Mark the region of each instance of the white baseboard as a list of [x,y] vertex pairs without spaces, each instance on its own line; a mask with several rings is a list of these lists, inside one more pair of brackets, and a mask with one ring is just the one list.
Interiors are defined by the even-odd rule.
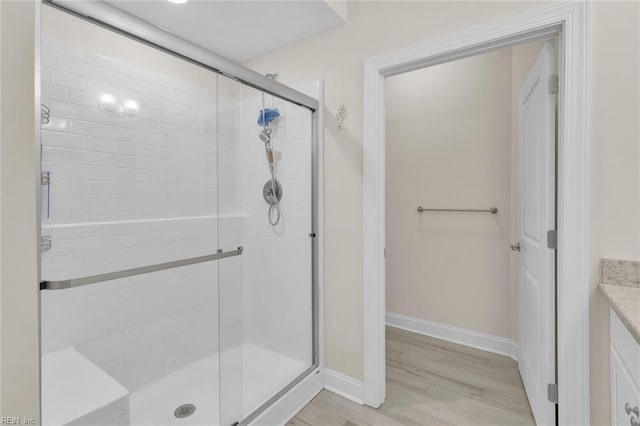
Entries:
[[270,407],[266,410],[250,423],[250,425],[284,425],[290,420],[316,396],[323,388],[323,381],[321,369],[316,369],[295,386]]
[[517,362],[518,360],[518,345],[515,341],[511,340],[510,347],[510,355],[509,353],[510,358],[511,358]]
[[518,350],[517,343],[510,339],[439,323],[433,322],[394,313],[386,312],[386,325],[433,337],[471,347],[511,357],[517,361]]
[[327,390],[361,405],[363,404],[363,391],[364,387],[363,382],[341,373],[327,368],[324,369],[324,388]]

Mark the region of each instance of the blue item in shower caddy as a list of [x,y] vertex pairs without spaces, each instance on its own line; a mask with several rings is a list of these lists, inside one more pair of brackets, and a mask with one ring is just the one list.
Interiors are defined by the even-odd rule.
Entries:
[[257,122],[258,125],[262,127],[267,126],[274,120],[280,116],[280,114],[277,109],[265,108],[259,112],[259,116]]

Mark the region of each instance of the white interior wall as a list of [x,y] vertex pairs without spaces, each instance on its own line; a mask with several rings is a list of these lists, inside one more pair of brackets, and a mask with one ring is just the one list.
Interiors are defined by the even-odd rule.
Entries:
[[[394,76],[385,80],[386,140],[386,311],[411,317],[511,339],[510,227],[511,223],[511,90],[512,56],[511,48],[497,51]],[[428,208],[463,208],[482,209],[496,206],[499,213],[416,212],[418,204]]]
[[592,424],[609,424],[610,378],[609,329],[609,306],[596,287],[601,278],[600,263],[602,258],[638,260],[640,256],[640,170],[638,163],[640,156],[640,130],[638,126],[640,111],[640,5],[636,2],[593,2],[591,24],[590,102],[591,174],[591,236],[591,262],[590,332],[591,396]]
[[0,65],[0,124],[0,231],[1,235],[0,250],[0,376],[0,395],[1,417],[24,416],[39,422],[39,402],[38,279],[37,251],[40,247],[37,241],[36,190],[37,174],[36,161],[36,108],[35,101],[40,86],[36,81],[39,28],[39,2],[0,2],[0,49],[2,53]]
[[[2,94],[2,73],[1,58],[0,60],[0,117],[2,117],[2,105],[3,101]],[[0,350],[0,383],[2,383],[2,353]],[[2,202],[2,197],[0,193],[0,220],[1,222]],[[2,405],[1,388],[0,391],[0,413],[2,413]],[[2,241],[2,227],[0,221],[0,242]],[[0,140],[1,142],[2,128],[2,124],[0,120]],[[0,259],[2,259],[2,244],[0,243]],[[0,22],[2,22],[2,7],[0,7]],[[2,305],[0,301],[0,318],[2,318]],[[2,330],[0,325],[0,342],[2,342]],[[2,175],[0,171],[0,189],[2,185]],[[2,31],[0,31],[0,47],[2,42]],[[2,153],[0,149],[0,165],[2,160]],[[2,274],[2,268],[0,263],[0,278]],[[1,281],[0,284],[1,287]]]

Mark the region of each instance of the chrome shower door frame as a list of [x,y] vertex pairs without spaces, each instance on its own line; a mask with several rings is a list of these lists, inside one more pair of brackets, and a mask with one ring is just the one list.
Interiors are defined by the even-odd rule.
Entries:
[[[319,254],[319,180],[320,172],[319,167],[320,105],[318,100],[214,53],[193,44],[164,30],[104,2],[86,2],[63,0],[43,0],[43,4],[60,10],[191,63],[302,107],[308,109],[312,115],[311,124],[311,228],[309,232],[311,243],[311,255],[312,341],[312,363],[308,368],[251,413],[236,424],[247,425],[257,418],[287,393],[320,368],[319,279],[320,275]],[[41,233],[41,224],[38,220],[38,239]],[[40,171],[40,156],[36,160]],[[38,201],[42,198],[39,193]]]

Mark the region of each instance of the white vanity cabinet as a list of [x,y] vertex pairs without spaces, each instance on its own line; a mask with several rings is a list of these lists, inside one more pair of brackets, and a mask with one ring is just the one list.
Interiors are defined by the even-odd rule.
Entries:
[[640,346],[612,309],[610,314],[611,356],[611,389],[612,403],[611,407],[612,425],[640,426]]

